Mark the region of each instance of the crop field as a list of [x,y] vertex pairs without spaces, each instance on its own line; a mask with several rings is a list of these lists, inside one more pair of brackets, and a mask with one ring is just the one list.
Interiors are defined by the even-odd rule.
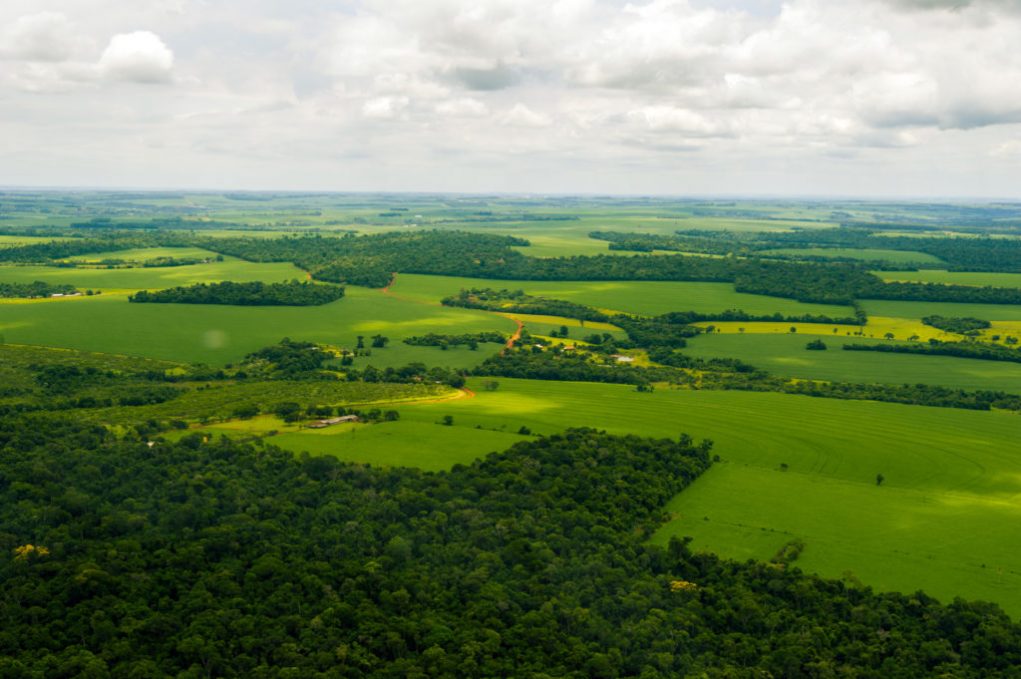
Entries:
[[676,311],[720,312],[729,309],[740,309],[752,314],[771,314],[777,312],[787,315],[816,314],[835,316],[853,316],[853,310],[848,307],[829,305],[800,303],[793,300],[736,292],[731,283],[677,282],[576,281],[530,281],[498,280],[401,274],[392,290],[398,296],[429,302],[437,302],[466,288],[522,289],[529,294],[565,300],[604,309],[640,314],[653,315]]
[[157,289],[199,283],[229,280],[237,282],[258,281],[272,282],[306,278],[307,274],[290,263],[253,263],[226,257],[223,262],[167,267],[109,269],[103,268],[69,268],[31,265],[27,266],[9,265],[0,266],[0,282],[19,283],[42,281],[57,284],[70,284],[82,289],[121,290]]
[[948,317],[971,317],[993,321],[1021,321],[1021,305],[978,304],[964,303],[865,300],[861,303],[870,317],[875,316],[911,319],[920,319],[929,315],[940,315]]
[[69,240],[66,238],[60,238],[36,236],[8,235],[0,235],[0,248],[3,248],[51,242],[55,240]]
[[87,254],[69,257],[64,261],[87,262],[95,262],[110,259],[118,259],[128,262],[141,262],[158,258],[198,259],[215,258],[219,253],[195,247],[160,247],[156,248],[140,248]]
[[782,248],[763,251],[762,254],[769,255],[788,255],[802,257],[814,257],[850,259],[869,261],[885,261],[898,264],[937,264],[944,263],[940,259],[928,253],[908,251],[866,248]]
[[[858,401],[843,401],[777,394],[659,390],[647,395],[627,386],[500,379],[497,391],[484,391],[481,379],[468,381],[477,398],[399,407],[402,428],[414,423],[440,431],[433,439],[416,429],[419,443],[399,464],[425,464],[422,460],[468,462],[481,450],[499,447],[496,440],[481,443],[479,431],[512,434],[525,425],[538,435],[558,432],[568,423],[643,435],[676,437],[681,431],[712,440],[723,462],[670,504],[675,518],[656,538],[664,541],[669,534],[694,535],[694,548],[712,550],[729,557],[768,559],[795,536],[808,544],[799,566],[838,579],[847,570],[879,589],[914,591],[920,588],[947,601],[956,595],[997,601],[1014,614],[1021,613],[1021,553],[1014,548],[1017,521],[1021,519],[1021,462],[1016,453],[1019,421],[1016,415]],[[383,437],[386,423],[335,437],[340,441],[377,429],[381,431],[338,454],[367,463],[380,459],[392,442]],[[314,444],[299,444],[287,439],[288,447],[330,452]],[[451,428],[436,423],[448,413],[454,418]],[[887,479],[880,488],[874,481],[879,472]]]
[[930,269],[915,271],[878,271],[873,273],[887,281],[919,282],[975,286],[980,287],[987,286],[998,287],[1021,288],[1021,273],[962,272]]
[[[510,319],[486,312],[425,305],[386,296],[379,291],[349,286],[345,298],[319,307],[243,307],[212,305],[156,304],[130,304],[124,295],[107,294],[63,300],[3,305],[0,332],[8,342],[70,348],[214,365],[236,361],[254,350],[279,342],[283,337],[318,342],[354,349],[357,335],[368,337],[381,333],[391,339],[387,348],[374,350],[372,356],[356,359],[356,366],[397,366],[416,361],[459,368],[476,364],[498,348],[495,344],[482,344],[477,352],[464,349],[444,351],[431,347],[413,347],[400,342],[404,337],[432,332],[455,333],[494,331],[512,333],[516,326]],[[126,275],[140,270],[126,269],[101,273]]]
[[842,336],[822,337],[829,348],[825,351],[811,351],[804,348],[808,338],[794,334],[745,335],[738,334],[702,335],[691,340],[684,353],[694,356],[708,358],[738,358],[779,376],[860,383],[907,384],[923,383],[970,390],[999,390],[1021,394],[1021,364],[953,357],[845,351],[841,348],[844,343],[874,343],[887,341]]
[[[915,335],[921,341],[936,339],[943,341],[958,341],[964,339],[963,335],[946,332],[913,319],[873,316],[868,319],[867,325],[863,328],[857,325],[785,322],[760,322],[726,321],[700,322],[693,325],[704,328],[713,328],[715,334],[791,334],[830,337],[835,340],[886,339],[886,334],[893,334],[893,339],[906,340]],[[791,328],[795,328],[795,333],[791,333]]]

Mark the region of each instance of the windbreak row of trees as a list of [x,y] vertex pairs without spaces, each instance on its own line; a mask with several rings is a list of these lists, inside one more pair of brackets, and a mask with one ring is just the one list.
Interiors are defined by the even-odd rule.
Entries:
[[128,297],[129,302],[142,303],[214,304],[244,306],[316,306],[326,304],[342,298],[345,292],[342,286],[293,281],[284,283],[242,282],[225,281],[218,283],[201,283],[189,286],[181,286],[158,291],[139,291]]
[[1021,350],[1011,348],[1001,345],[973,342],[943,342],[933,339],[926,343],[906,343],[845,344],[842,349],[850,351],[867,351],[924,355],[948,356],[983,360],[1021,363]]

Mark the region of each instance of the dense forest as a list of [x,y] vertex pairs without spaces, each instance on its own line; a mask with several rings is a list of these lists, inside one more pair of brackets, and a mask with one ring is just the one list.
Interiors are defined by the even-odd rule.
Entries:
[[128,297],[129,302],[148,303],[215,304],[245,306],[316,306],[336,301],[344,296],[344,290],[342,286],[293,281],[285,283],[239,282],[224,281],[219,283],[201,283],[189,286],[182,286],[156,291],[139,291]]
[[739,564],[690,552],[682,539],[660,549],[646,540],[664,518],[661,507],[708,467],[710,444],[610,436],[586,429],[526,442],[450,473],[428,474],[408,469],[380,470],[261,447],[191,436],[176,444],[115,439],[105,430],[47,416],[0,419],[0,518],[1,580],[0,674],[21,677],[461,676],[662,677],[685,676],[1010,676],[1021,661],[1021,629],[993,605],[956,602],[943,606],[923,594],[880,594],[773,564]]

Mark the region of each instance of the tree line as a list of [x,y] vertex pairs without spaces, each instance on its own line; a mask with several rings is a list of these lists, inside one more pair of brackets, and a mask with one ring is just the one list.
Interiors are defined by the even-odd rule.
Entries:
[[128,302],[140,303],[214,304],[244,306],[318,306],[341,299],[345,294],[342,286],[293,281],[283,283],[241,282],[224,281],[219,283],[200,283],[189,286],[182,286],[156,291],[140,291],[129,296]]

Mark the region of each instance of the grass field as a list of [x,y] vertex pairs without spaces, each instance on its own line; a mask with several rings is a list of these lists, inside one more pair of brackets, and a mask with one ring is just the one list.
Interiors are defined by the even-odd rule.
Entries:
[[974,304],[939,302],[890,301],[880,300],[864,300],[862,304],[869,316],[895,317],[909,319],[918,319],[934,314],[949,317],[973,317],[993,321],[1021,321],[1021,305]]
[[121,290],[156,289],[206,282],[229,280],[238,282],[257,281],[284,281],[294,279],[304,280],[307,273],[288,263],[252,263],[227,257],[223,262],[172,267],[110,269],[100,268],[68,268],[44,266],[0,266],[0,283],[44,281],[57,284],[70,284],[82,289]]
[[791,327],[796,328],[796,335],[808,335],[850,340],[864,338],[885,339],[886,333],[893,334],[893,339],[906,340],[915,335],[921,341],[936,339],[943,341],[958,341],[965,339],[963,335],[946,332],[924,324],[920,320],[874,316],[868,319],[868,324],[863,328],[857,325],[809,323],[720,321],[712,322],[700,322],[693,325],[705,328],[713,327],[715,333],[732,334],[738,333],[749,334],[790,334]]
[[218,253],[195,247],[160,247],[156,248],[142,248],[94,253],[69,257],[65,261],[88,262],[95,262],[110,259],[118,259],[128,262],[141,262],[158,258],[169,257],[180,259],[196,259],[215,258]]
[[[495,344],[482,345],[478,351],[459,349],[444,351],[431,347],[414,347],[401,343],[401,338],[430,332],[461,333],[493,330],[510,333],[516,328],[512,320],[486,312],[425,305],[386,296],[376,290],[348,287],[345,299],[319,307],[238,307],[217,305],[129,304],[125,295],[113,294],[56,301],[1,305],[0,333],[7,342],[80,349],[217,365],[238,360],[246,354],[287,337],[353,348],[357,335],[384,334],[392,339],[387,349],[376,349],[370,357],[356,359],[356,365],[384,367],[418,361],[433,365],[464,367],[476,364],[498,348]],[[140,270],[129,269],[103,273],[127,275]]]
[[605,309],[652,315],[675,311],[715,312],[730,309],[741,309],[752,314],[769,314],[777,312],[789,315],[806,314],[823,314],[833,316],[853,316],[853,310],[848,307],[802,303],[791,300],[736,292],[730,283],[673,282],[563,281],[543,282],[477,279],[453,277],[401,274],[392,290],[396,294],[411,299],[436,302],[465,288],[481,287],[521,289],[530,294],[565,300]]
[[[661,541],[671,534],[695,536],[694,546],[732,557],[768,559],[794,535],[808,544],[799,566],[834,578],[850,571],[878,589],[913,591],[920,588],[945,600],[957,595],[995,600],[1016,615],[1021,613],[1021,553],[1016,548],[1016,525],[1021,516],[1021,462],[1016,453],[1019,421],[1016,415],[856,401],[842,401],[767,393],[659,391],[645,395],[625,386],[500,379],[497,392],[484,392],[478,379],[468,383],[479,395],[472,399],[400,407],[402,428],[417,423],[440,431],[433,436],[414,429],[417,444],[400,463],[429,464],[470,461],[482,450],[499,447],[495,438],[480,442],[480,430],[511,435],[524,425],[541,434],[555,433],[568,425],[590,425],[611,431],[675,437],[681,432],[712,439],[724,462],[675,499],[670,508],[677,517],[656,536]],[[380,424],[378,438],[362,437],[358,448],[345,448],[344,458],[378,462],[393,443]],[[316,447],[317,453],[331,453],[327,448],[287,441],[293,449]],[[452,428],[435,424],[446,413],[454,417]],[[887,477],[882,488],[874,484],[877,472]],[[335,451],[340,451],[345,438],[339,434]],[[777,471],[784,462],[790,471]]]
[[829,348],[825,351],[811,351],[804,349],[808,338],[800,334],[746,334],[702,335],[690,341],[684,352],[689,355],[707,358],[738,358],[779,376],[861,383],[914,384],[922,383],[971,390],[999,390],[1021,394],[1021,364],[952,357],[845,351],[841,348],[844,343],[881,343],[886,341],[843,336],[821,337]]
[[916,271],[878,271],[873,273],[887,281],[899,281],[950,284],[974,286],[982,287],[983,286],[1021,288],[1021,273],[958,272],[954,272],[943,270],[928,269]]
[[61,238],[34,236],[8,235],[0,235],[0,248],[12,247],[42,243],[46,243],[58,240],[68,240],[68,238]]
[[763,251],[761,254],[770,255],[787,255],[801,257],[819,257],[837,259],[854,259],[868,261],[885,261],[898,264],[942,264],[943,260],[929,254],[921,252],[866,248],[782,248]]

